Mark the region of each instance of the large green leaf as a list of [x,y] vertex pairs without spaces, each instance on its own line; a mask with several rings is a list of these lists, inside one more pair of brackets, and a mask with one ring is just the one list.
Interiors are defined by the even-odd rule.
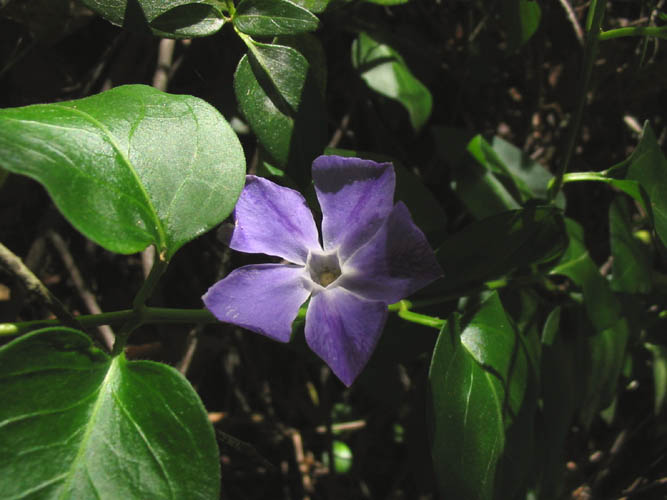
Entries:
[[459,316],[453,315],[439,334],[429,372],[431,448],[435,471],[442,498],[492,499],[496,480],[496,466],[505,446],[505,432],[511,425],[523,406],[529,377],[529,368],[523,341],[512,326],[497,295],[493,293],[482,305],[480,309],[461,331]]
[[656,232],[663,244],[667,246],[667,161],[658,144],[651,127],[647,123],[644,128],[641,142],[628,160],[629,166],[626,177],[639,182],[646,192],[650,200],[650,211],[653,217]]
[[612,264],[612,272],[611,289],[618,292],[647,294],[651,289],[652,283],[650,257],[646,248],[638,239],[634,237],[630,221],[630,215],[625,198],[617,197],[611,204],[609,213],[610,227],[611,250],[613,259]]
[[52,328],[31,333],[0,348],[0,479],[0,490],[5,498],[137,499],[162,498],[219,499],[220,475],[219,458],[214,433],[202,403],[186,379],[175,370],[165,365],[148,361],[128,362],[123,355],[111,358],[92,345],[90,339],[81,332],[64,328]]
[[430,117],[432,106],[432,97],[429,91],[411,72],[403,59],[398,52],[388,45],[376,40],[366,33],[362,32],[352,44],[352,63],[369,87],[380,94],[397,101],[407,110],[413,128],[418,132]]
[[185,243],[221,222],[231,211],[244,184],[245,160],[238,138],[224,119],[213,107],[196,97],[166,94],[147,86],[134,85],[119,87],[95,96],[73,101],[0,110],[0,165],[10,171],[31,177],[43,184],[60,210],[79,231],[108,250],[121,253],[136,253],[152,243],[168,259]]
[[305,185],[310,175],[310,166],[314,158],[322,153],[327,137],[326,111],[318,77],[323,72],[314,67],[312,60],[310,66],[303,55],[296,49],[286,45],[267,45],[249,41],[252,51],[241,59],[234,77],[234,90],[241,111],[261,144],[272,158],[274,166],[287,170],[288,174],[299,183]]
[[445,273],[446,279],[440,281],[441,292],[449,292],[483,284],[481,283],[508,275],[518,268],[541,264],[555,259],[563,252],[567,245],[567,240],[562,213],[559,209],[551,206],[535,206],[528,208],[505,212],[471,224],[445,241],[436,253],[439,261]]
[[241,0],[234,14],[233,19],[234,26],[242,32],[254,36],[287,35],[303,33],[318,29],[319,19],[307,10],[287,0]]
[[198,37],[211,35],[216,32],[223,26],[224,20],[220,12],[206,0],[116,0],[112,1],[98,0],[81,0],[85,5],[112,23],[134,31],[144,32],[148,31],[163,37],[182,38]]

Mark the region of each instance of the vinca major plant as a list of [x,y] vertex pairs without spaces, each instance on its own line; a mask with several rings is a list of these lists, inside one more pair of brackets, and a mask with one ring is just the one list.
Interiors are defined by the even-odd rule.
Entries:
[[[141,78],[123,85],[96,85],[117,45],[111,45],[87,85],[71,86],[79,94],[33,102],[16,101],[0,110],[0,193],[21,217],[0,213],[0,228],[15,224],[21,230],[1,235],[0,266],[12,284],[0,293],[0,499],[435,498],[494,500],[569,498],[571,490],[594,492],[597,497],[663,494],[667,441],[663,419],[667,392],[667,160],[663,152],[667,123],[652,105],[639,122],[627,112],[617,123],[630,125],[632,148],[583,154],[599,129],[593,111],[597,95],[630,66],[646,81],[664,81],[665,52],[655,41],[667,37],[667,15],[661,1],[641,0],[636,22],[628,22],[628,2],[509,0],[488,3],[409,0],[83,0],[42,1],[0,0],[0,21],[25,26],[35,43],[23,51],[20,38],[0,76],[17,75],[27,54],[80,29],[109,30],[121,43],[143,40],[160,49],[152,87]],[[11,193],[46,191],[49,201],[72,228],[73,244],[122,265],[124,309],[100,310],[72,258],[62,259],[91,314],[82,314],[52,292],[59,280],[47,280],[28,253],[11,248],[33,233],[71,257],[65,242]],[[574,102],[550,102],[530,116],[509,109],[533,98],[511,86],[507,106],[487,98],[491,84],[525,59],[540,61],[555,48],[551,21],[561,19],[576,55],[525,87],[555,93],[562,73]],[[213,46],[205,67],[225,67],[222,79],[194,70],[183,91],[167,93],[181,62]],[[645,470],[623,477],[620,447],[641,447],[647,441]],[[181,324],[192,326],[180,363],[145,346],[172,344]],[[635,61],[617,61],[611,45],[632,42]],[[193,81],[215,88],[215,99],[205,100]],[[203,360],[196,376],[187,371],[198,349]],[[527,138],[516,137],[517,122],[534,128]],[[6,315],[3,291],[20,302]],[[551,126],[553,145],[536,147]],[[99,295],[107,285],[102,273],[94,281]],[[619,66],[601,75],[606,58]],[[582,468],[601,467],[583,479]],[[507,116],[491,115],[496,104]]]

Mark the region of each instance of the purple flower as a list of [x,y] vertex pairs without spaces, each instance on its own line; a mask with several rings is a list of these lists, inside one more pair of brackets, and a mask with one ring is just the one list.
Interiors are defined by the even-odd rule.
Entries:
[[293,322],[302,304],[310,297],[305,324],[305,338],[311,349],[324,360],[343,383],[351,385],[371,356],[386,321],[387,306],[411,294],[439,277],[442,272],[424,235],[413,222],[405,205],[399,202],[394,205],[395,174],[392,164],[334,156],[321,156],[313,162],[312,172],[315,189],[323,213],[321,245],[313,217],[301,194],[260,177],[249,175],[234,212],[235,222],[228,246],[235,250],[250,253],[261,253],[280,257],[288,263],[250,265],[239,268],[211,287],[203,297],[204,304],[219,320],[243,327],[282,342],[289,341]]

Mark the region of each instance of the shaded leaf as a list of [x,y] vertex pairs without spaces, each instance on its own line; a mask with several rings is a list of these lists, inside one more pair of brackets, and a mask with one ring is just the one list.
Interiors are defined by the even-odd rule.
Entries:
[[31,333],[0,348],[0,393],[3,403],[0,407],[0,487],[5,498],[83,498],[118,499],[173,498],[218,499],[220,491],[220,470],[218,452],[213,430],[204,408],[194,390],[181,374],[166,365],[148,361],[128,362],[123,355],[111,358],[93,346],[89,338],[81,332],[64,328],[52,328]]
[[286,35],[297,34],[312,31],[318,28],[319,20],[310,11],[287,0],[242,0],[237,7],[232,20],[236,28],[244,33],[255,36]]
[[583,231],[580,225],[570,219],[566,219],[566,225],[570,239],[569,246],[557,265],[552,269],[551,273],[565,275],[582,289],[584,306],[588,317],[592,324],[592,331],[583,331],[585,323],[578,320],[579,330],[577,340],[577,350],[585,357],[581,364],[587,368],[583,378],[584,394],[582,398],[584,405],[580,412],[580,419],[587,428],[598,411],[611,404],[623,365],[629,333],[628,323],[621,315],[621,306],[587,252],[583,240]]
[[374,39],[366,33],[361,33],[352,44],[352,63],[368,86],[375,91],[384,96],[397,101],[407,110],[413,128],[418,132],[430,117],[432,106],[432,97],[429,91],[410,71],[402,57],[391,47]]
[[652,283],[649,255],[642,243],[634,237],[630,222],[630,217],[626,199],[618,197],[611,204],[609,213],[612,260],[612,279],[610,283],[612,290],[619,292],[645,294],[650,292]]
[[220,12],[205,0],[116,0],[112,2],[101,0],[81,0],[85,5],[113,24],[138,32],[152,32],[159,36],[175,38],[186,38],[212,35],[222,27],[224,20]]
[[541,10],[538,2],[534,0],[503,0],[503,8],[501,12],[501,20],[505,25],[508,32],[508,51],[515,50],[529,40],[535,32],[539,26],[541,15]]
[[653,381],[654,389],[654,414],[659,416],[664,406],[667,394],[667,347],[660,345],[645,343],[644,345],[652,354]]
[[536,206],[502,213],[471,224],[445,241],[437,250],[436,254],[447,278],[439,281],[442,291],[459,290],[508,275],[518,268],[537,265],[554,260],[563,252],[567,245],[567,240],[562,213],[557,208],[550,206]]
[[626,177],[629,179],[638,181],[646,192],[650,201],[650,211],[652,215],[656,231],[663,245],[667,245],[667,160],[661,150],[650,125],[647,123],[644,127],[641,141],[628,160],[629,166]]
[[120,253],[135,253],[153,243],[167,260],[184,244],[220,223],[231,211],[244,184],[245,166],[243,151],[237,137],[222,116],[211,106],[196,97],[166,94],[147,86],[131,85],[116,88],[98,95],[73,101],[0,110],[0,161],[7,170],[31,177],[43,184],[60,210],[79,231],[108,250]]

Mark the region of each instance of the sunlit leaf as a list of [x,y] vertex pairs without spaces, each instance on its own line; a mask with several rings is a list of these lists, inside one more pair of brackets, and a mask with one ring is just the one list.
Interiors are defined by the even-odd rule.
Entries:
[[245,168],[244,154],[238,139],[224,118],[210,105],[195,97],[180,95],[169,95],[147,86],[134,85],[119,87],[95,96],[73,101],[0,110],[0,165],[10,171],[31,177],[43,184],[60,210],[79,231],[108,250],[121,253],[135,253],[153,243],[167,260],[184,244],[220,223],[231,211],[244,184]]
[[405,62],[398,52],[388,45],[376,40],[366,33],[362,32],[352,44],[352,63],[369,87],[380,94],[397,101],[407,110],[413,128],[418,132],[430,117],[432,105],[432,98],[428,89],[413,75]]
[[667,395],[667,346],[646,343],[645,346],[651,353],[653,358],[652,362],[653,374],[654,396],[654,411],[655,415],[660,414],[664,406]]
[[85,5],[113,24],[135,31],[144,32],[152,32],[158,36],[177,38],[188,38],[213,35],[223,26],[224,20],[221,13],[206,0],[116,0],[111,2],[103,0],[81,0]]
[[457,315],[452,316],[440,333],[434,352],[429,373],[431,448],[435,472],[441,494],[445,498],[492,499],[496,478],[496,466],[505,446],[505,432],[512,424],[524,405],[530,370],[523,341],[512,326],[497,295],[493,293],[463,327]]
[[233,23],[241,32],[255,36],[284,35],[298,34],[315,30],[318,26],[319,20],[305,8],[299,6],[287,0],[243,0],[238,5],[233,17]]
[[[253,50],[241,59],[234,77],[234,90],[241,111],[263,147],[272,158],[274,166],[283,169],[287,168],[289,175],[303,186],[308,182],[311,164],[314,158],[323,152],[327,130],[324,97],[319,87],[318,76],[322,70],[315,69],[298,50],[286,45],[271,45],[252,42]],[[323,64],[321,60],[313,60],[317,64]]]
[[0,490],[5,498],[80,498],[115,499],[180,498],[214,500],[219,498],[220,482],[219,456],[213,430],[203,406],[192,387],[180,373],[165,365],[148,361],[128,362],[123,355],[111,358],[93,346],[89,338],[81,332],[63,328],[52,328],[31,333],[0,348],[0,399]]

